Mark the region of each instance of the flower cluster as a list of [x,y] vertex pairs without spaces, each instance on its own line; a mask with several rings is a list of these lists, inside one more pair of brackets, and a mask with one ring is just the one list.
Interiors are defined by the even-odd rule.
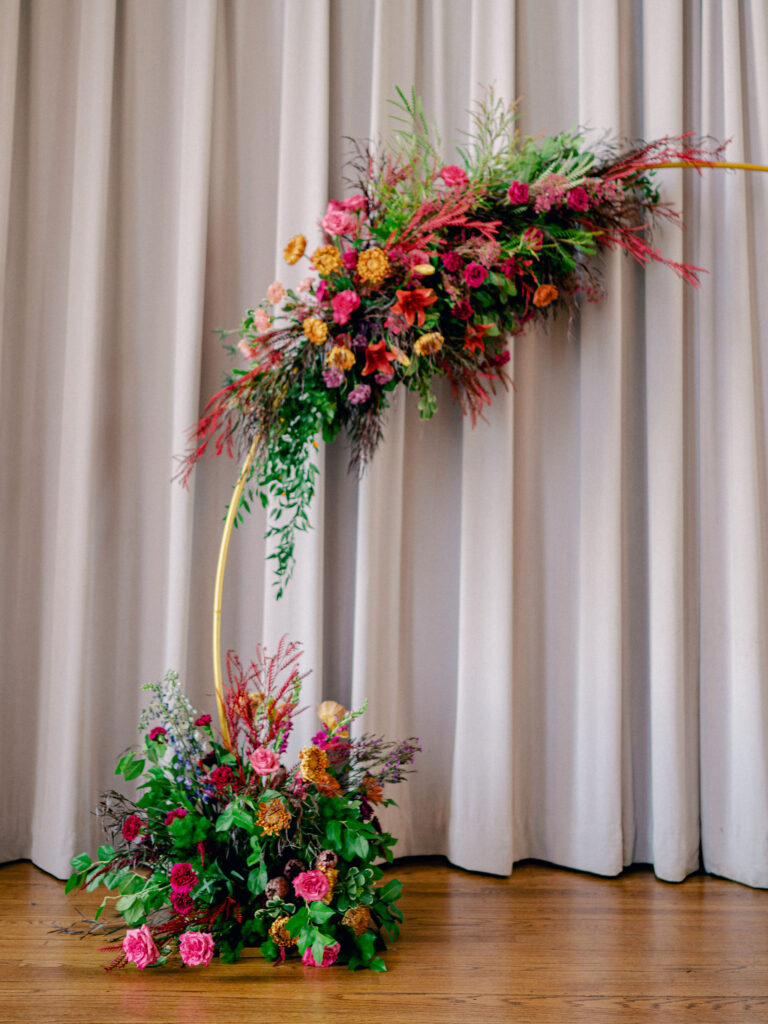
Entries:
[[[181,471],[184,478],[214,439],[217,453],[258,439],[257,493],[272,513],[268,535],[276,538],[275,566],[280,595],[292,568],[294,531],[306,528],[316,473],[313,456],[318,437],[330,442],[343,430],[350,438],[352,466],[361,472],[383,437],[383,415],[400,384],[419,395],[419,415],[430,419],[438,406],[432,387],[435,377],[446,376],[462,411],[477,419],[499,384],[505,385],[509,338],[558,308],[575,309],[583,298],[594,300],[601,293],[592,255],[619,247],[641,264],[659,260],[693,283],[698,269],[667,259],[645,239],[648,216],[677,217],[660,199],[648,171],[673,159],[703,165],[714,156],[685,137],[644,144],[624,153],[589,151],[578,134],[562,134],[542,140],[521,138],[515,127],[515,111],[491,96],[475,113],[474,134],[461,154],[463,166],[444,163],[417,98],[399,97],[412,129],[397,131],[395,144],[380,152],[360,150],[352,162],[358,189],[345,200],[332,200],[320,221],[324,242],[310,251],[305,236],[297,233],[287,244],[284,255],[290,265],[307,258],[310,272],[294,290],[273,281],[264,300],[245,313],[238,348],[248,361],[211,400],[194,432],[195,443]],[[247,511],[254,494],[249,490],[242,501]]]
[[114,793],[103,798],[110,842],[100,847],[95,861],[86,853],[74,857],[67,892],[77,886],[108,889],[96,918],[111,901],[127,927],[113,967],[131,962],[141,969],[179,957],[185,966],[208,966],[215,954],[228,963],[237,959],[244,947],[257,945],[268,960],[283,960],[295,951],[305,965],[326,967],[338,962],[386,970],[378,950],[399,934],[399,881],[385,878],[377,860],[391,861],[395,838],[382,830],[375,809],[393,802],[384,797],[384,785],[404,779],[420,746],[412,740],[392,744],[371,736],[350,737],[350,725],[364,710],[349,712],[335,701],[326,701],[317,709],[323,726],[292,766],[281,761],[298,707],[302,677],[297,664],[301,648],[283,639],[272,657],[261,648],[247,669],[230,653],[225,705],[229,739],[226,745],[213,734],[210,715],[198,715],[181,695],[175,673],[152,685],[153,701],[143,716],[144,738],[142,754],[128,753],[120,759],[117,772],[127,779],[141,779],[138,803]]

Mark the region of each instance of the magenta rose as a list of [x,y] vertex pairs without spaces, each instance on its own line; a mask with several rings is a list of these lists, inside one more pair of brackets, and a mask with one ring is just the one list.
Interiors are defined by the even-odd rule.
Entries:
[[159,951],[146,924],[137,929],[128,929],[122,944],[127,961],[134,962],[140,970],[155,963],[159,956]]
[[529,184],[518,181],[513,181],[508,188],[508,200],[514,205],[521,205],[527,203],[529,199]]
[[259,747],[249,755],[249,761],[255,772],[259,775],[272,775],[280,766],[279,757],[273,752],[263,747]]
[[344,325],[348,323],[351,315],[360,305],[360,297],[354,290],[348,289],[335,295],[332,299],[331,303],[333,310],[333,318],[336,323],[340,325]]
[[188,893],[198,884],[198,877],[190,863],[186,862],[175,863],[169,875],[171,888],[176,892]]
[[327,234],[336,236],[349,234],[355,231],[356,225],[356,218],[351,214],[341,210],[329,210],[320,221],[321,226]]
[[529,227],[523,234],[523,240],[527,247],[534,251],[539,251],[543,245],[544,238],[542,229],[538,227]]
[[148,740],[154,742],[165,741],[167,737],[167,731],[164,727],[156,726],[148,733]]
[[190,931],[182,934],[179,940],[179,950],[183,963],[187,966],[209,966],[214,953],[214,943],[211,933]]
[[124,821],[122,827],[122,832],[123,838],[128,842],[134,842],[140,834],[142,829],[142,822],[138,815],[130,814]]
[[586,189],[581,186],[577,186],[568,193],[567,200],[568,207],[576,211],[586,211],[589,207],[589,197]]
[[328,967],[334,964],[340,952],[340,943],[337,942],[324,947],[322,962],[318,965],[313,955],[311,947],[307,948],[302,957],[302,962],[305,966],[316,967]]
[[475,288],[481,286],[488,276],[488,270],[483,265],[473,261],[467,265],[464,271],[464,276],[465,280],[469,286]]
[[203,714],[195,721],[194,725],[197,727],[205,727],[211,724],[211,715],[207,714]]
[[167,813],[164,820],[165,826],[170,826],[173,821],[177,819],[181,819],[187,816],[188,812],[187,809],[179,807]]
[[299,874],[293,881],[294,889],[297,897],[305,899],[307,903],[321,900],[328,893],[330,886],[327,877],[322,871],[314,869]]
[[468,179],[466,174],[463,169],[455,165],[445,165],[438,174],[449,188],[465,187],[468,183]]

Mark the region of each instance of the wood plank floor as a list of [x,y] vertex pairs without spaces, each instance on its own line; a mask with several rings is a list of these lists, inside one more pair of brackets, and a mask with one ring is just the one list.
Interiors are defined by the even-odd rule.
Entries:
[[273,969],[254,953],[232,966],[215,963],[208,969],[125,970],[104,974],[108,955],[97,951],[103,940],[50,933],[51,924],[72,924],[78,909],[91,914],[98,903],[98,894],[64,893],[62,884],[25,862],[0,867],[0,1020],[5,1024],[58,1024],[162,1022],[166,1024],[333,1022],[337,1024],[508,1022],[716,1022],[768,1021],[768,894],[709,876],[694,876],[681,885],[662,884],[646,869],[634,869],[618,879],[604,879],[535,863],[519,864],[508,880],[476,875],[452,868],[437,858],[402,862],[394,870],[405,886],[402,904],[406,919],[401,939],[387,954],[388,974],[309,969],[296,962]]

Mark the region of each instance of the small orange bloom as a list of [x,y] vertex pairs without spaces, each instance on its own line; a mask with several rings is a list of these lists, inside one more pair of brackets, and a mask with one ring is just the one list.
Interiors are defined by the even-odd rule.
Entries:
[[363,779],[364,790],[366,799],[371,803],[377,804],[382,802],[383,798],[383,786],[372,776],[365,776]]
[[301,234],[296,234],[289,242],[284,251],[284,259],[290,265],[296,264],[304,253],[307,242],[306,238]]
[[375,285],[381,284],[390,273],[391,268],[389,260],[385,252],[376,246],[358,253],[357,272],[360,279]]
[[539,308],[543,308],[547,306],[557,299],[559,294],[557,287],[551,284],[543,284],[537,288],[533,298],[533,304]]
[[437,302],[437,296],[432,288],[417,288],[409,290],[397,290],[398,301],[391,308],[393,312],[402,315],[410,325],[417,324],[421,327],[425,321],[425,309]]
[[365,375],[376,372],[391,375],[392,372],[390,364],[397,360],[396,354],[388,350],[386,342],[383,339],[368,346],[365,353],[365,365],[361,373]]
[[326,776],[329,763],[327,753],[323,750],[315,746],[311,746],[300,751],[299,755],[301,776],[307,781],[315,781]]
[[268,835],[273,835],[283,830],[290,824],[291,818],[290,813],[279,798],[275,798],[267,802],[260,802],[256,822],[262,831]]

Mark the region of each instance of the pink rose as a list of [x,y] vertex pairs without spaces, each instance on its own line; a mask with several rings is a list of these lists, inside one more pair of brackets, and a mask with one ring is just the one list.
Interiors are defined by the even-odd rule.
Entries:
[[297,288],[297,292],[302,293],[307,291],[311,288],[312,282],[312,277],[305,277],[298,283]]
[[187,966],[209,966],[214,953],[214,943],[211,933],[190,931],[182,934],[179,940],[179,949],[183,963]]
[[275,304],[279,303],[286,296],[286,290],[280,281],[275,281],[267,288],[267,298],[270,303]]
[[257,353],[255,348],[253,348],[247,338],[241,338],[237,346],[242,355],[247,359],[254,359]]
[[340,205],[342,210],[349,212],[354,212],[367,209],[367,200],[365,196],[361,194],[357,194],[350,197],[342,202]]
[[529,184],[514,180],[510,185],[508,189],[508,200],[514,205],[521,205],[527,203],[529,199]]
[[339,293],[332,298],[333,318],[336,323],[340,325],[344,325],[348,323],[352,312],[360,306],[360,300],[359,295],[354,291],[349,289]]
[[577,186],[568,193],[567,200],[568,207],[577,211],[586,211],[589,207],[589,198],[586,189],[581,186]]
[[273,752],[263,747],[259,747],[249,755],[249,761],[255,772],[259,775],[272,775],[280,766],[279,757]]
[[455,165],[445,165],[438,174],[449,188],[465,187],[468,183],[468,179],[466,174],[463,169]]
[[[253,312],[253,325],[259,332],[266,332],[270,326],[270,319],[266,312],[263,309],[259,308]],[[279,281],[274,283],[279,285]],[[283,289],[283,295],[286,293]]]
[[357,224],[355,217],[349,213],[342,210],[329,210],[320,221],[321,226],[327,234],[336,236],[349,234],[355,231]]
[[523,240],[527,247],[534,251],[538,251],[542,248],[544,238],[542,229],[538,227],[529,227],[523,234]]
[[313,955],[311,947],[307,948],[302,957],[302,962],[305,966],[316,967],[328,967],[335,963],[340,951],[340,943],[336,942],[331,945],[324,947],[322,962],[318,965]]
[[468,264],[464,270],[464,276],[465,280],[469,286],[475,288],[481,286],[488,276],[488,270],[483,265],[473,261]]
[[321,871],[316,869],[300,873],[293,881],[294,889],[297,897],[305,899],[308,903],[320,900],[328,893],[330,886],[326,875]]
[[148,927],[145,923],[139,929],[128,929],[122,944],[126,959],[130,962],[134,962],[140,970],[155,963],[159,956],[159,951]]

